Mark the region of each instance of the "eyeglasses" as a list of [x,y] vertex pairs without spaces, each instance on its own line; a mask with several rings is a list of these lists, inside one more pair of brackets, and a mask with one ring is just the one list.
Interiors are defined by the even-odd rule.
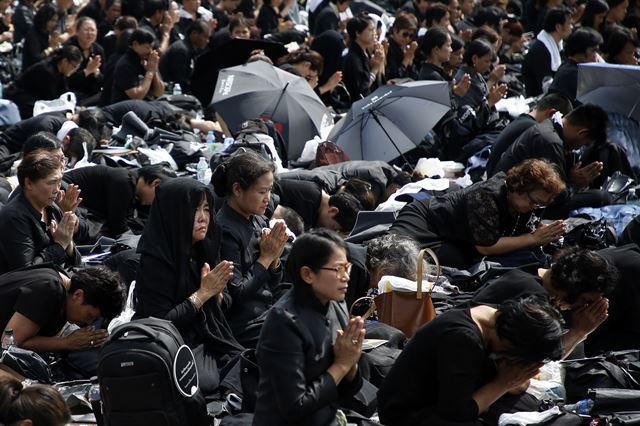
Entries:
[[534,200],[529,192],[526,192],[527,197],[531,205],[535,208],[545,208],[550,203],[548,202],[541,202]]
[[352,264],[347,262],[348,263],[342,264],[332,268],[328,267],[322,267],[318,269],[325,270],[330,270],[335,272],[338,277],[343,276],[349,277],[352,268]]
[[403,31],[399,33],[400,36],[404,38],[412,38],[416,35],[414,34],[416,33],[412,32]]

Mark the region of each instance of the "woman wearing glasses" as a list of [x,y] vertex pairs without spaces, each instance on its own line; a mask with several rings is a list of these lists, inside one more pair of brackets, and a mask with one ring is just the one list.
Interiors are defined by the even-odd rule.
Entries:
[[387,56],[386,75],[386,79],[401,78],[405,78],[418,79],[418,70],[414,64],[414,61],[418,45],[415,39],[417,31],[417,20],[414,15],[408,13],[400,12],[395,18],[388,41],[389,45]]
[[414,237],[422,247],[433,248],[443,265],[463,269],[467,268],[485,256],[492,256],[506,267],[535,261],[545,262],[537,256],[540,247],[557,240],[564,234],[564,223],[559,220],[547,225],[540,224],[540,210],[551,203],[564,189],[565,185],[555,168],[545,160],[530,159],[512,168],[506,173],[500,173],[486,181],[477,183],[467,188],[425,200],[416,200],[402,210],[391,228],[391,232]]
[[304,234],[296,240],[287,261],[287,272],[293,282],[293,288],[282,297],[270,311],[264,324],[257,349],[257,357],[260,368],[260,380],[253,426],[275,425],[336,425],[336,415],[341,402],[355,394],[363,386],[357,364],[361,354],[364,332],[363,320],[359,317],[349,320],[344,300],[347,290],[351,265],[347,262],[347,246],[336,233],[328,230],[315,230]]
[[212,180],[217,196],[226,197],[226,201],[217,214],[216,219],[223,229],[221,252],[222,258],[232,261],[234,265],[233,276],[227,287],[234,302],[226,314],[235,337],[246,347],[255,347],[262,324],[267,311],[275,301],[273,294],[282,277],[282,267],[280,261],[287,239],[285,223],[277,223],[270,229],[265,213],[269,205],[274,176],[274,164],[253,152],[248,152],[235,156],[215,169]]

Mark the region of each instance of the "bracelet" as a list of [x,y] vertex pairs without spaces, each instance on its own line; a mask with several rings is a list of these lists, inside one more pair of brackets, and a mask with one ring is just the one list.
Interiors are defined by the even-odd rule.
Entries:
[[147,71],[145,75],[145,77],[152,77],[152,79],[155,73],[151,71]]
[[201,309],[203,305],[203,303],[197,295],[195,292],[188,297],[188,299],[192,304],[195,310],[197,311]]
[[375,81],[376,79],[376,74],[372,72],[370,72],[370,81]]

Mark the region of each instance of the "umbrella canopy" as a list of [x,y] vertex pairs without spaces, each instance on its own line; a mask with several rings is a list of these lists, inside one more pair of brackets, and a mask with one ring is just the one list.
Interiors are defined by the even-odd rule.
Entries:
[[433,127],[450,109],[449,86],[447,82],[429,81],[414,81],[402,84],[382,86],[365,98],[353,104],[346,116],[333,128],[328,138],[341,147],[352,160],[376,160],[389,161],[415,148]]
[[256,50],[262,50],[274,63],[282,56],[287,54],[287,51],[283,44],[264,40],[242,39],[234,38],[218,46],[215,46],[206,52],[198,56],[194,63],[194,68],[191,80],[192,93],[201,101],[202,105],[208,105],[211,100],[219,70],[226,68],[243,64],[248,60],[252,52]]
[[270,118],[281,132],[287,145],[288,158],[293,161],[301,155],[305,142],[319,135],[322,128],[332,123],[332,119],[330,113],[305,79],[280,69],[262,61],[257,61],[248,64],[221,70],[216,85],[212,103],[232,132],[238,131],[242,122],[257,118]]
[[640,67],[636,66],[598,63],[578,64],[578,83],[577,98],[580,102],[596,104],[602,107],[605,111],[622,114],[640,121]]

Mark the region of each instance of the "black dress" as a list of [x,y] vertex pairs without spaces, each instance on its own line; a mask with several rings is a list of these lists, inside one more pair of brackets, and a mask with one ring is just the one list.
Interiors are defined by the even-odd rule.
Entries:
[[355,394],[362,386],[362,379],[359,373],[351,383],[345,377],[337,387],[327,370],[335,360],[333,346],[337,330],[344,328],[348,322],[348,312],[345,304],[332,301],[323,306],[309,288],[295,288],[286,293],[274,306],[268,314],[261,333],[257,349],[257,358],[260,371],[260,379],[253,426],[271,425],[276,426],[290,425],[303,426],[337,425],[335,418],[339,404]]
[[55,205],[45,208],[48,219],[47,223],[42,222],[40,213],[29,202],[22,191],[15,196],[0,211],[0,256],[0,274],[27,266],[49,262],[66,267],[80,266],[81,260],[80,254],[75,248],[73,256],[69,256],[61,245],[53,241],[51,230],[51,222],[55,219],[58,223],[62,217],[62,213]]
[[66,77],[58,71],[57,64],[50,59],[45,59],[33,65],[20,74],[15,82],[9,87],[5,93],[5,97],[15,102],[18,106],[23,119],[32,117],[34,104],[38,100],[52,100],[57,98],[68,90]]
[[411,236],[423,247],[429,247],[435,251],[443,265],[466,269],[482,257],[474,246],[492,246],[503,236],[516,236],[532,232],[539,220],[536,214],[532,213],[514,215],[510,213],[507,201],[506,174],[500,173],[486,181],[479,182],[467,188],[425,200],[417,200],[403,208],[391,228],[390,232]]
[[233,302],[226,313],[230,325],[234,335],[238,341],[246,347],[255,347],[263,323],[267,312],[275,301],[273,293],[282,279],[282,271],[274,272],[264,268],[257,260],[259,256],[259,243],[262,229],[268,227],[268,222],[265,216],[252,215],[249,221],[225,203],[215,216],[222,229],[221,259],[234,262],[233,278],[227,286]]
[[343,70],[343,81],[349,94],[351,103],[355,102],[365,97],[378,87],[375,81],[370,87],[371,69],[369,61],[369,56],[357,43],[352,42],[347,54],[344,58],[342,70]]
[[136,317],[141,318],[152,316],[172,321],[182,335],[187,345],[193,349],[200,373],[202,393],[210,394],[218,388],[226,367],[242,349],[233,336],[220,306],[213,297],[197,312],[188,297],[200,288],[200,271],[205,261],[213,268],[219,261],[220,231],[211,215],[206,239],[193,245],[191,240],[195,211],[204,193],[210,206],[214,205],[212,195],[206,187],[191,178],[177,178],[164,183],[158,187],[150,215],[137,249],[141,256],[136,285]]

